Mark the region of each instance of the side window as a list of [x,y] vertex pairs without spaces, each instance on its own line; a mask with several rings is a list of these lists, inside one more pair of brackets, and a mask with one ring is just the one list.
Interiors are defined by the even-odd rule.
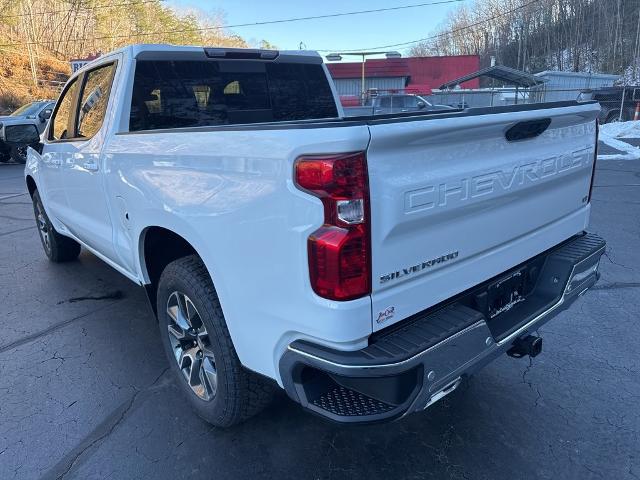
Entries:
[[98,68],[87,73],[82,93],[79,111],[77,132],[79,137],[89,138],[95,135],[101,127],[104,119],[108,102],[115,65],[116,64],[110,64]]
[[50,135],[50,140],[60,140],[72,137],[72,133],[68,131],[70,124],[71,113],[75,108],[73,101],[76,96],[76,91],[78,87],[77,77],[67,89],[58,103],[58,108],[51,120]]
[[391,106],[391,97],[381,97],[379,101],[380,102],[379,104],[381,108],[390,108]]
[[405,97],[404,98],[404,107],[407,108],[417,108],[417,98],[414,96],[407,96]]
[[401,96],[392,96],[392,107],[395,108],[404,108],[405,106],[405,97]]

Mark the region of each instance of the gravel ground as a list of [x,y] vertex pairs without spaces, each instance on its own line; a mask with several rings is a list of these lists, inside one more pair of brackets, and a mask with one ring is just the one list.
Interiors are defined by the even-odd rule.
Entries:
[[390,425],[347,427],[331,424],[305,413],[282,394],[265,413],[230,431],[215,430],[193,415],[174,386],[162,348],[157,327],[148,310],[143,291],[84,250],[77,262],[64,265],[49,264],[42,252],[19,165],[0,165],[0,424],[0,479],[155,479],[205,478],[392,479],[399,478],[532,479],[640,479],[640,355],[638,351],[640,292],[640,161],[601,161],[597,173],[591,229],[608,240],[608,250],[601,263],[602,278],[596,287],[540,331],[545,340],[544,353],[532,361],[501,357],[477,375],[466,386],[424,412]]

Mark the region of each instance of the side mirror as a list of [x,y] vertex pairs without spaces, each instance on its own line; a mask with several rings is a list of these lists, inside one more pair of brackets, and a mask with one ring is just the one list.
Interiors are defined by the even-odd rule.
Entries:
[[41,121],[44,122],[50,118],[52,114],[52,110],[50,109],[45,109],[45,110],[41,112],[39,116],[40,116]]
[[417,103],[417,107],[420,109],[424,109],[426,107],[426,103],[422,101],[418,101]]
[[17,125],[8,125],[4,127],[4,139],[6,144],[13,146],[25,146],[34,145],[40,142],[40,135],[35,124],[19,124]]

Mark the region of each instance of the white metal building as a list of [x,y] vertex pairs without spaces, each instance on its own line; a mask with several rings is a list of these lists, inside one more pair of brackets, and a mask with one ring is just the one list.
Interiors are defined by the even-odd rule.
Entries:
[[548,102],[552,101],[575,100],[580,90],[598,88],[612,86],[619,77],[618,75],[588,73],[582,72],[548,71],[544,71],[534,75],[540,78],[545,82],[543,89],[545,90],[544,100]]

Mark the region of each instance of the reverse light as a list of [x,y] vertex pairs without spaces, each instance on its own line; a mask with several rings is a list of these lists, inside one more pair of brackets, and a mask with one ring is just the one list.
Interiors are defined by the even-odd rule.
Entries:
[[354,200],[338,200],[336,204],[337,206],[337,215],[339,220],[348,224],[358,224],[364,222],[364,199],[356,199]]
[[365,152],[343,154],[304,156],[297,159],[295,163],[295,180],[298,187],[321,199],[324,207],[324,225],[310,235],[308,242],[308,259],[311,285],[316,294],[325,298],[336,300],[352,300],[369,294],[371,290],[371,268],[368,177]]

